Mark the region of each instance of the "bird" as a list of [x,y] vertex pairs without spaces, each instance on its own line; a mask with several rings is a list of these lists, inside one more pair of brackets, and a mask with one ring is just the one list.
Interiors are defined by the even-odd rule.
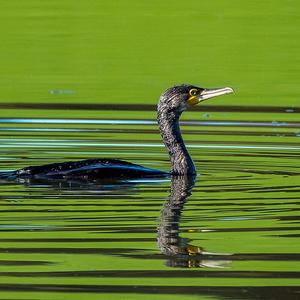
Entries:
[[121,160],[105,158],[88,159],[79,161],[71,161],[35,166],[25,167],[21,169],[4,173],[0,175],[0,179],[6,177],[12,179],[27,179],[25,178],[69,180],[69,179],[86,180],[104,178],[120,179],[141,178],[158,178],[167,177],[173,175],[182,175],[193,176],[197,173],[195,165],[185,145],[180,131],[179,120],[182,113],[190,107],[194,106],[207,99],[226,94],[232,93],[233,89],[229,87],[206,89],[190,84],[180,84],[167,89],[161,95],[157,107],[157,121],[159,126],[159,130],[164,144],[168,152],[171,165],[171,170],[167,172],[146,167]]

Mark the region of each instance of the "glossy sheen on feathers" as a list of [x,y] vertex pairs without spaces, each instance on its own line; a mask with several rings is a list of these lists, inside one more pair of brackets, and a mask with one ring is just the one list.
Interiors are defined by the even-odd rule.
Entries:
[[64,178],[68,179],[69,178],[109,178],[114,177],[125,178],[148,177],[155,177],[166,176],[169,174],[159,170],[148,168],[135,164],[119,160],[102,158],[104,159],[91,159],[79,161],[75,161],[49,164],[45,165],[28,167],[16,171],[16,176],[25,178],[28,177],[61,179]]

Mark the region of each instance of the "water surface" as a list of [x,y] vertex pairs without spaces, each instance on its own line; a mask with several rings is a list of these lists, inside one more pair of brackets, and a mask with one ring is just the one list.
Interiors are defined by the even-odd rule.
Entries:
[[169,86],[179,83],[191,83],[205,87],[231,86],[237,91],[235,95],[218,98],[184,115],[182,121],[184,136],[200,173],[195,182],[179,179],[115,183],[49,182],[2,182],[0,188],[0,298],[12,300],[113,299],[298,299],[299,271],[299,153],[300,147],[299,96],[299,0],[250,1],[225,0],[205,1],[145,1],[139,0],[117,1],[29,0],[25,1],[12,0],[1,3],[0,18],[1,45],[0,94],[0,170],[12,170],[32,165],[99,157],[119,158],[168,171],[169,161],[160,139],[155,120],[155,107],[159,94]]
[[[236,109],[229,113],[228,108],[214,112],[187,112],[182,123],[183,133],[200,174],[193,183],[183,178],[95,184],[72,182],[17,182],[3,183],[0,187],[1,202],[0,242],[0,290],[2,299],[75,299],[91,295],[95,299],[141,299],[172,299],[298,299],[299,271],[299,155],[300,145],[299,141],[300,123],[296,121],[299,116],[298,112],[266,110],[249,119],[250,112]],[[105,110],[97,110],[98,118],[82,118],[82,111],[74,110],[74,118],[55,118],[54,113],[47,118],[0,118],[0,170],[9,170],[46,163],[100,157],[120,158],[151,167],[168,170],[170,162],[162,145],[153,113],[146,108],[129,106],[114,117],[112,111],[108,119]]]

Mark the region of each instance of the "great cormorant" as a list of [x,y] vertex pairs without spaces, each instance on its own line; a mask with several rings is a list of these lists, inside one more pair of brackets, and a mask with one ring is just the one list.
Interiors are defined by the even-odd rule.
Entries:
[[207,99],[234,92],[230,87],[223,88],[205,89],[193,85],[183,84],[168,88],[160,97],[157,109],[157,119],[161,135],[164,143],[168,151],[171,163],[171,169],[169,173],[158,170],[119,160],[103,158],[50,164],[38,166],[32,166],[23,168],[15,171],[3,173],[1,177],[5,176],[11,178],[61,179],[65,180],[72,179],[79,179],[118,178],[118,179],[152,177],[165,177],[171,175],[196,175],[196,169],[192,159],[187,150],[181,135],[179,124],[179,119],[181,115],[189,106],[193,106]]

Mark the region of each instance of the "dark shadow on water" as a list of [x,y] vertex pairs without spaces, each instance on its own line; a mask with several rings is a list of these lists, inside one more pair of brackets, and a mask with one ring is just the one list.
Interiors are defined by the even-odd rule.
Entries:
[[80,191],[98,192],[102,193],[105,191],[115,191],[120,190],[129,189],[136,186],[140,184],[156,184],[170,179],[165,178],[153,178],[129,179],[107,178],[90,179],[74,178],[75,179],[67,178],[68,179],[60,178],[62,179],[44,177],[46,178],[28,177],[10,178],[6,175],[10,172],[0,172],[0,185],[12,186],[17,185],[23,185],[30,188],[46,188],[59,191],[69,191],[76,192],[80,193]]
[[299,299],[299,287],[295,286],[285,287],[287,286],[267,286],[257,287],[241,286],[237,287],[227,286],[193,286],[143,285],[101,285],[79,284],[75,285],[69,284],[20,284],[0,284],[0,291],[28,292],[67,293],[89,293],[94,294],[103,293],[134,294],[140,294],[142,299],[144,293],[145,294],[178,295],[188,295],[213,297],[213,299],[234,299],[239,300],[243,299],[250,300],[256,299],[257,300],[283,300],[295,300]]
[[[113,111],[117,110],[128,111],[156,111],[156,105],[146,104],[130,104],[96,103],[28,103],[14,103],[11,102],[7,103],[0,103],[0,109],[26,109],[65,110],[97,110],[101,111],[106,110]],[[193,107],[193,110],[198,111],[202,111],[204,110],[212,112],[243,112],[247,113],[251,112],[268,113],[300,113],[300,107],[274,106],[253,106],[241,105],[243,106],[225,105],[226,106],[218,105],[219,106],[205,104],[200,107]]]

